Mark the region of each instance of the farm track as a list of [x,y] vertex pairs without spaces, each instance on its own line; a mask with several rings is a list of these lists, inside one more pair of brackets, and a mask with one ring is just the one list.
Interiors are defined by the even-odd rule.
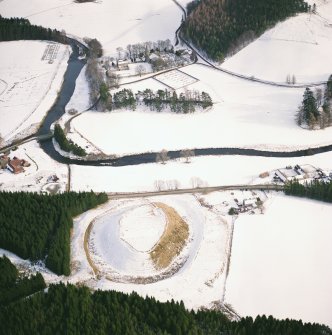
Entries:
[[1,79],[0,80],[5,86],[4,89],[0,92],[0,96],[6,91],[8,87],[8,83],[5,81]]
[[197,188],[179,189],[160,191],[147,192],[117,193],[107,193],[109,200],[122,199],[149,197],[167,195],[189,194],[198,193],[208,193],[218,191],[241,190],[253,190],[276,191],[284,191],[284,185],[270,184],[257,184],[255,185],[227,185],[211,187]]

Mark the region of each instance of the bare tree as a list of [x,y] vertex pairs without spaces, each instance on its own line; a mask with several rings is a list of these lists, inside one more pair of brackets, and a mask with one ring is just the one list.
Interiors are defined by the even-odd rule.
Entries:
[[163,180],[156,180],[154,183],[155,189],[158,191],[163,191],[161,190],[165,189],[165,184]]
[[124,51],[122,47],[118,47],[117,49],[116,47],[116,50],[118,54],[118,59],[121,59],[122,55],[123,50]]
[[170,157],[168,155],[168,151],[164,149],[165,150],[163,150],[159,153],[157,153],[156,158],[156,162],[161,162],[159,163],[165,164],[168,159],[169,161]]
[[113,71],[108,71],[107,74],[108,80],[107,78],[108,84],[110,89],[117,88],[119,88],[119,76]]
[[292,79],[292,83],[293,85],[296,84],[296,78],[294,74],[293,73]]
[[168,180],[167,182],[166,180],[167,189],[170,190],[176,190],[178,189],[180,185],[178,181],[176,180]]
[[197,188],[204,187],[204,182],[198,177],[193,177],[192,176],[191,181],[192,188]]
[[102,83],[104,83],[104,76],[98,65],[98,62],[94,59],[89,59],[87,62],[86,73],[86,77],[88,81],[90,90],[90,98],[91,102],[95,101],[99,94],[99,90]]
[[183,158],[185,158],[185,163],[190,163],[190,158],[194,156],[195,156],[195,154],[194,150],[188,149],[183,149],[182,151],[181,149],[180,156]]
[[138,74],[141,78],[141,75],[145,73],[146,71],[146,69],[143,64],[140,64],[136,66],[135,70],[136,74]]
[[1,133],[0,134],[0,147],[2,147],[4,140]]

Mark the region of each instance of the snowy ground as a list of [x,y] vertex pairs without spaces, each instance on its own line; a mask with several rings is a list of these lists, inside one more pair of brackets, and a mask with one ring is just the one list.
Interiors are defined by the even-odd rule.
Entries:
[[325,81],[332,72],[332,68],[330,60],[332,48],[332,1],[328,1],[317,3],[317,14],[301,14],[296,16],[276,25],[273,29],[267,31],[257,40],[252,43],[222,64],[221,67],[237,73],[262,79],[285,83],[287,75],[291,76],[295,75],[297,83],[307,83]]
[[[12,151],[9,156],[11,158],[16,157],[27,160],[32,166],[25,168],[25,172],[20,174],[15,175],[8,170],[0,170],[0,191],[15,191],[38,192],[56,193],[66,191],[68,183],[68,168],[66,165],[60,164],[54,161],[42,151],[36,141],[32,141],[21,146],[16,151]],[[50,177],[54,176],[55,175],[60,179],[54,182]]]
[[332,231],[331,219],[332,215],[332,206],[325,203],[277,195],[269,200],[265,214],[261,216],[242,216],[234,223],[234,232],[230,270],[227,280],[225,302],[230,303],[241,316],[250,315],[254,317],[259,314],[272,315],[278,318],[290,318],[301,319],[306,322],[314,322],[325,323],[332,327],[331,303],[332,289],[331,283],[332,277],[332,246],[330,242]]
[[86,79],[86,65],[81,71],[75,82],[75,89],[73,94],[70,100],[66,106],[65,108],[67,113],[70,109],[76,109],[78,113],[79,112],[82,112],[86,110],[90,106],[89,87],[88,83]]
[[[86,284],[93,289],[113,289],[129,293],[134,290],[143,296],[150,295],[162,301],[183,299],[187,308],[211,307],[225,300],[225,269],[227,263],[232,225],[231,218],[227,216],[229,208],[236,205],[235,198],[239,201],[258,196],[264,201],[269,197],[264,215],[242,215],[235,223],[231,271],[227,281],[226,302],[231,303],[240,315],[273,314],[277,317],[290,317],[332,325],[330,314],[331,306],[331,246],[328,240],[331,233],[332,206],[307,200],[242,192],[218,192],[206,195],[163,196],[144,199],[113,201],[83,214],[75,219],[71,246],[72,274],[69,278],[59,277],[40,267],[4,251],[14,262],[31,271],[41,270],[48,283],[63,281]],[[93,144],[106,153],[122,155],[128,153],[202,147],[249,147],[274,150],[288,150],[331,143],[332,129],[309,131],[297,127],[294,122],[294,114],[302,98],[303,89],[271,87],[245,81],[199,65],[191,65],[181,70],[201,81],[190,84],[188,88],[209,92],[215,104],[209,111],[188,115],[139,111],[126,111],[107,113],[88,112],[73,120],[70,137],[83,146]],[[24,174],[14,175],[6,171],[0,171],[0,190],[58,192],[66,189],[88,191],[128,192],[238,184],[258,184],[271,182],[269,178],[258,178],[260,173],[298,164],[308,164],[331,171],[332,153],[296,158],[272,158],[237,156],[203,157],[192,158],[190,165],[179,160],[161,164],[150,164],[114,168],[110,166],[101,167],[71,166],[71,179],[68,173],[68,167],[52,161],[34,142],[22,146],[13,154],[32,163]],[[173,40],[183,14],[172,1],[125,0],[115,7],[115,0],[81,4],[63,0],[34,0],[27,5],[18,0],[2,0],[0,10],[2,16],[24,16],[34,23],[66,30],[75,35],[99,38],[108,55],[114,53],[116,47],[139,42],[169,38]],[[235,72],[270,80],[284,82],[288,74],[296,76],[298,82],[326,80],[332,71],[330,63],[332,6],[330,1],[319,1],[319,15],[300,15],[278,25],[239,53],[225,62],[222,66]],[[84,248],[84,236],[89,224],[98,217],[91,233],[89,248],[125,275],[132,275],[128,269],[142,274],[142,259],[133,257],[128,260],[129,248],[145,253],[158,238],[164,225],[161,213],[152,214],[150,204],[159,201],[173,207],[190,226],[190,240],[178,262],[180,270],[166,279],[143,285],[111,281],[106,272],[96,276],[88,262]],[[0,132],[3,136],[12,129],[18,118],[3,118],[3,99],[10,88],[9,79],[24,74],[27,67],[32,74],[27,78],[13,79],[12,83],[30,78],[29,84],[20,83],[20,101],[27,100],[47,87],[44,80],[56,63],[49,64],[44,60],[47,71],[41,72],[42,56],[47,42],[1,42],[0,47],[1,55],[9,54],[2,62],[15,61],[16,67],[8,80],[2,76],[10,67],[0,68],[0,101],[1,113]],[[83,70],[76,83],[76,90],[66,110],[74,108],[81,112],[88,106],[88,89]],[[127,86],[135,91],[146,88],[157,89],[167,87],[152,79]],[[24,59],[15,59],[19,54],[9,45],[38,44],[38,48],[24,48]],[[123,242],[129,246],[127,250],[119,248],[111,255],[107,244],[110,240],[115,243]],[[119,230],[110,236],[111,227],[120,221]],[[19,104],[11,104],[11,109],[23,111]],[[181,79],[175,79],[173,86],[181,88]],[[60,178],[56,183],[49,179],[52,174]],[[61,46],[66,66],[66,51]],[[151,264],[143,269],[153,270]],[[59,69],[59,86],[62,79]],[[33,73],[40,76],[34,80]],[[38,58],[29,58],[39,53]]]
[[[242,147],[276,151],[286,151],[318,146],[332,143],[332,127],[321,130],[311,131],[298,127],[295,122],[295,113],[302,100],[304,89],[284,88],[268,86],[239,79],[200,65],[190,65],[181,70],[201,80],[196,83],[186,87],[190,89],[208,92],[215,103],[213,107],[207,111],[184,115],[163,112],[159,113],[155,112],[147,113],[140,110],[134,111],[114,111],[110,113],[87,113],[75,119],[73,123],[76,129],[104,152],[108,154],[120,155],[153,151],[159,151],[163,149],[174,150],[189,148],[228,147]],[[165,87],[152,79],[127,86],[135,91],[149,87],[153,89]],[[92,129],[91,124],[95,125]]]
[[175,37],[175,32],[181,23],[182,13],[172,1],[168,0],[161,0],[157,1],[149,0],[124,0],[120,3],[114,0],[110,1],[98,1],[78,4],[73,1],[63,0],[50,0],[46,1],[38,0],[33,0],[26,4],[19,0],[3,0],[0,4],[0,13],[5,17],[18,16],[28,18],[31,23],[66,31],[68,33],[81,37],[86,37],[97,38],[102,44],[106,54],[112,54],[116,53],[116,48],[140,42],[163,40],[169,39],[173,41]]
[[186,188],[210,186],[242,184],[259,184],[272,182],[268,177],[263,179],[258,177],[262,172],[276,170],[290,165],[294,166],[297,164],[309,164],[327,170],[332,170],[332,152],[307,157],[291,158],[274,158],[239,156],[209,156],[192,158],[190,164],[186,164],[183,160],[171,161],[164,165],[155,163],[138,165],[139,166],[113,167],[109,166],[101,167],[92,167],[72,165],[71,190],[78,191],[87,191],[92,190],[97,191],[120,192],[156,191],[159,189]]
[[[178,301],[182,299],[188,308],[197,308],[201,306],[210,306],[212,302],[221,300],[223,295],[224,279],[225,281],[224,271],[227,260],[227,252],[229,245],[228,241],[230,225],[226,220],[223,220],[214,213],[201,206],[193,196],[179,196],[158,197],[146,199],[135,200],[136,206],[141,204],[145,205],[150,202],[162,202],[174,208],[186,221],[189,225],[192,232],[193,236],[186,248],[188,257],[177,273],[167,279],[150,284],[143,285],[124,283],[115,283],[103,277],[98,281],[93,284],[95,288],[112,289],[128,292],[134,290],[143,296],[147,295],[151,295],[163,301],[174,299]],[[128,201],[113,202],[108,205],[116,208],[128,205]],[[75,222],[75,229],[83,230],[86,225],[85,220]],[[122,261],[119,254],[116,261]],[[97,225],[95,229],[99,229]]]
[[[184,196],[167,196],[144,199],[113,201],[98,208],[85,213],[75,219],[71,247],[71,254],[72,274],[69,278],[58,277],[40,267],[31,268],[28,261],[23,261],[11,253],[0,250],[0,254],[6,253],[15,264],[20,264],[31,271],[41,270],[48,282],[67,281],[74,283],[84,283],[93,288],[111,289],[130,293],[134,290],[143,296],[147,295],[153,296],[162,301],[173,299],[177,301],[183,300],[187,308],[211,307],[215,303],[219,303],[223,300],[225,277],[225,272],[228,260],[227,256],[230,246],[230,233],[232,224],[229,220],[221,218],[217,213],[200,205],[194,196],[188,195]],[[185,260],[173,275],[166,279],[149,284],[118,283],[103,275],[95,276],[87,260],[84,248],[84,233],[93,219],[110,211],[116,215],[117,210],[132,205],[139,207],[152,202],[163,202],[174,208],[185,220],[189,224],[192,236],[185,249],[187,256]],[[129,260],[125,258],[126,254],[121,253],[121,248],[116,252],[117,257],[111,257],[112,261],[124,266],[129,265],[140,266],[134,259]],[[103,232],[103,226],[97,222],[94,229]],[[147,212],[147,219],[152,217]],[[113,239],[118,236],[114,234]]]
[[[35,132],[39,124],[54,102],[61,86],[64,74],[67,68],[67,62],[69,58],[70,51],[69,47],[51,42],[39,41],[13,41],[9,42],[0,42],[0,49],[1,58],[0,71],[0,132],[6,141],[12,141],[14,138],[27,136]],[[53,50],[51,57],[53,62],[49,64],[50,56],[42,59],[46,49]]]
[[[282,151],[294,150],[331,144],[332,128],[312,131],[298,127],[294,120],[296,111],[302,99],[304,89],[274,87],[243,80],[200,65],[183,67],[182,71],[200,80],[185,87],[189,89],[209,92],[215,104],[208,112],[200,112],[190,115],[175,115],[171,113],[142,113],[141,107],[136,111],[117,111],[99,114],[93,112],[87,113],[73,120],[72,124],[77,133],[70,134],[71,138],[82,146],[91,146],[106,154],[120,155],[163,150],[175,150],[187,148],[224,147],[241,147]],[[332,21],[332,2],[328,1],[319,8],[327,18],[316,15],[302,14],[282,22],[237,54],[226,61],[222,66],[233,71],[266,79],[284,82],[287,75],[295,75],[298,82],[308,82],[327,79],[332,71],[329,60],[329,56],[332,49],[331,26],[328,21],[330,16]],[[167,87],[152,78],[126,86],[136,91],[147,88],[156,89]],[[156,78],[167,77],[165,83],[177,88],[184,85],[183,79],[165,74]],[[284,35],[289,38],[286,42],[282,37]]]

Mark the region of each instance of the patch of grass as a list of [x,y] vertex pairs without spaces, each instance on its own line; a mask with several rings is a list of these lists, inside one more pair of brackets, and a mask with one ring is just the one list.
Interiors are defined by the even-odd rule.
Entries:
[[184,247],[189,236],[189,229],[188,225],[178,213],[171,207],[165,204],[161,203],[154,203],[154,205],[164,211],[165,215],[166,215],[167,225],[160,239],[150,253],[153,262],[157,269],[162,269],[167,268],[175,257],[180,254],[180,253]]

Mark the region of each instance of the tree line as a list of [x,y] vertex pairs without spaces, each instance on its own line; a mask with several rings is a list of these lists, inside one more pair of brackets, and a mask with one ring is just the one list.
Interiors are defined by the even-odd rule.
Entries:
[[308,87],[306,88],[304,93],[302,102],[297,111],[296,116],[296,121],[299,126],[304,126],[310,129],[318,128],[323,129],[327,127],[332,125],[332,75],[330,75],[323,92],[322,88],[317,88],[314,92]]
[[1,312],[1,307],[20,299],[28,296],[36,292],[45,289],[46,285],[42,276],[40,273],[38,273],[29,277],[27,276],[19,276],[19,273],[17,269],[6,256],[2,256],[4,257],[0,257],[0,310]]
[[245,46],[263,33],[266,29],[270,28],[280,21],[299,12],[304,12],[309,10],[309,5],[302,0],[268,0],[264,1],[260,0],[204,0],[198,1],[196,0],[192,3],[188,4],[189,14],[182,27],[181,33],[199,49],[203,50],[211,58],[218,61],[222,61],[228,55],[236,52]]
[[332,181],[327,182],[325,181],[315,180],[308,183],[307,182],[303,184],[296,181],[291,181],[285,184],[284,191],[286,195],[292,195],[296,196],[309,198],[322,201],[332,203]]
[[24,259],[29,259],[32,261],[42,260],[49,269],[59,275],[63,274],[70,275],[70,230],[73,225],[72,217],[82,213],[98,205],[107,201],[107,195],[103,193],[98,195],[92,192],[88,192],[79,193],[69,192],[57,195],[45,195],[34,193],[28,193],[20,192],[16,193],[4,192],[0,192],[0,247],[13,252]]
[[212,99],[208,93],[191,90],[186,90],[178,94],[174,91],[166,90],[168,89],[154,91],[150,89],[146,89],[135,94],[129,89],[123,89],[113,94],[112,99],[112,107],[117,109],[120,108],[128,108],[134,111],[139,103],[149,107],[151,110],[160,112],[165,109],[169,109],[171,112],[180,113],[191,113],[195,112],[197,107],[205,109],[206,108],[213,105]]
[[20,18],[5,18],[0,15],[0,41],[23,40],[49,40],[61,43],[68,43],[67,38],[65,34],[55,29],[45,28],[41,26],[33,25],[30,23],[28,19]]
[[65,134],[64,131],[59,124],[56,124],[54,128],[54,138],[59,145],[61,149],[67,152],[71,152],[76,155],[80,157],[83,157],[87,155],[86,151],[81,147],[72,141],[67,139]]
[[40,334],[47,335],[56,334],[87,335],[91,334],[134,335],[215,335],[219,334],[236,335],[259,335],[263,334],[276,335],[284,334],[319,335],[332,335],[331,331],[327,326],[288,319],[279,321],[271,316],[259,316],[254,319],[250,317],[243,318],[238,321],[229,321],[225,315],[218,311],[189,311],[185,309],[183,302],[178,303],[173,301],[162,303],[153,298],[143,298],[134,293],[128,295],[113,291],[96,291],[92,293],[85,287],[66,286],[62,283],[57,285],[50,285],[47,292],[39,292],[27,299],[23,299],[0,309],[0,332],[7,335],[26,334]]

